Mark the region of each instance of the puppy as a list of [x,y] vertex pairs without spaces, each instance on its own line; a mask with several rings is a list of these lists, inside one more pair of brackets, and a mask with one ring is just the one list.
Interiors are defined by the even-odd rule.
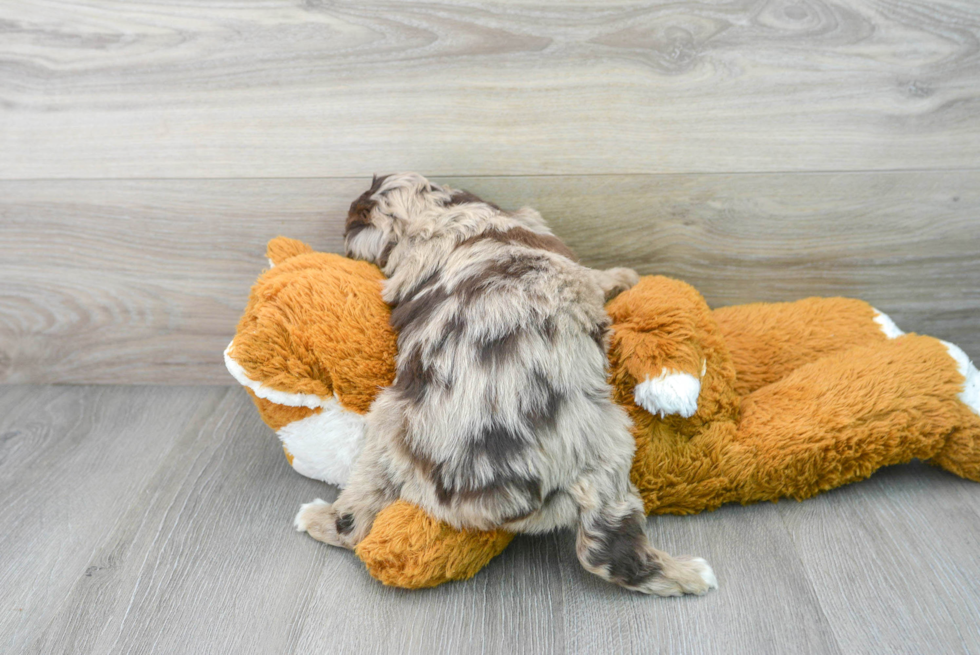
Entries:
[[396,379],[375,401],[367,417],[366,439],[347,486],[332,505],[319,500],[301,507],[296,527],[329,544],[352,548],[368,534],[377,512],[400,497],[456,527],[538,533],[568,526],[577,527],[576,555],[585,569],[628,589],[660,595],[700,594],[717,585],[710,567],[700,558],[674,558],[651,547],[644,531],[643,504],[629,477],[635,446],[626,412],[613,403],[607,377],[605,300],[635,284],[639,277],[630,269],[591,270],[577,263],[571,251],[552,234],[538,212],[527,208],[509,213],[469,193],[434,184],[416,173],[375,178],[370,189],[351,205],[344,235],[347,255],[378,264],[388,277],[382,295],[393,308],[390,322],[399,334]]

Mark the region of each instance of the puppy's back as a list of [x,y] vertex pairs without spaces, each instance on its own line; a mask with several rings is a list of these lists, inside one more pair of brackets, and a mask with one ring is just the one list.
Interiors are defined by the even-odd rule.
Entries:
[[400,332],[398,372],[392,391],[403,413],[403,451],[410,460],[417,482],[414,491],[445,510],[441,517],[454,523],[488,527],[524,518],[555,498],[578,470],[595,459],[593,450],[603,447],[603,433],[612,424],[622,428],[622,415],[610,411],[603,340],[608,320],[603,309],[603,294],[586,271],[564,254],[567,249],[556,238],[515,228],[513,236],[501,230],[467,240],[454,250],[442,268],[419,283],[392,312],[392,324]]

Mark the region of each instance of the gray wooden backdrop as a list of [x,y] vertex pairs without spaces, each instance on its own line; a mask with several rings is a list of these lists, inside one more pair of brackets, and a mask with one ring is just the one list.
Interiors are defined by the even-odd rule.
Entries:
[[487,196],[505,206],[535,205],[589,265],[632,265],[643,273],[676,275],[698,286],[713,305],[837,294],[863,297],[887,312],[904,328],[948,338],[980,359],[980,4],[954,1],[692,1],[374,2],[202,0],[194,3],[25,0],[0,3],[0,382],[229,383],[220,356],[263,261],[264,242],[279,233],[307,240],[320,249],[338,251],[345,208],[376,172],[412,169]]

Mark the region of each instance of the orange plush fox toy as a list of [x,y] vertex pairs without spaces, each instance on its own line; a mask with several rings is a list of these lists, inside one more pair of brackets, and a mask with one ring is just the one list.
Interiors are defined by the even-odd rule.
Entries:
[[[980,374],[960,348],[934,338],[902,333],[887,316],[858,300],[832,298],[709,309],[700,294],[686,283],[662,277],[646,277],[606,306],[614,322],[608,355],[615,398],[632,416],[636,448],[632,477],[650,513],[690,514],[732,502],[748,503],[785,497],[800,499],[866,477],[880,467],[919,458],[980,482]],[[372,265],[318,252],[299,242],[281,237],[269,242],[268,255],[273,267],[258,279],[225,359],[230,372],[248,390],[266,423],[278,432],[290,464],[302,474],[343,486],[363,438],[364,416],[379,388],[393,383],[396,342],[380,292],[383,275]],[[457,531],[401,501],[384,510],[356,551],[374,577],[390,585],[417,589],[472,576],[511,541],[505,532]]]

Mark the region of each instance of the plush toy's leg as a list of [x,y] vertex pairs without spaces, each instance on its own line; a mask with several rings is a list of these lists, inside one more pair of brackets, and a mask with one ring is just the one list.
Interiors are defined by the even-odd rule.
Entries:
[[698,291],[684,282],[659,276],[646,276],[634,287],[606,305],[615,327],[610,340],[611,379],[618,403],[628,406],[634,403],[652,415],[691,417],[698,413],[700,419],[714,418],[723,413],[730,414],[736,405],[725,406],[721,396],[733,396],[723,390],[731,387],[735,372],[708,305]]
[[703,559],[686,556],[675,558],[652,547],[644,531],[645,520],[642,503],[633,485],[621,483],[625,475],[604,471],[598,471],[581,479],[571,491],[580,508],[576,547],[578,558],[585,569],[609,581],[635,591],[663,596],[678,596],[684,594],[703,594],[718,585],[711,568]]
[[510,543],[514,535],[504,531],[459,530],[426,514],[423,510],[402,500],[393,503],[380,512],[368,536],[357,545],[355,551],[373,577],[388,585],[411,589],[433,587],[448,581],[469,579],[482,569]]
[[863,301],[843,298],[811,298],[794,302],[753,304],[721,308],[714,311],[713,316],[728,347],[737,372],[735,392],[743,396],[780,379],[801,366],[817,361],[823,357],[848,350],[854,347],[880,343],[903,334],[887,316]]
[[398,498],[398,488],[390,482],[386,468],[381,464],[383,453],[378,440],[369,440],[356,462],[348,484],[333,504],[317,499],[302,506],[293,523],[298,531],[307,532],[316,539],[335,546],[353,549],[369,532],[378,513]]
[[867,477],[882,466],[906,462],[914,458],[930,459],[956,473],[980,480],[980,418],[963,400],[964,376],[943,342],[930,337],[907,335],[870,346],[857,347],[799,368],[784,379],[756,391],[744,400],[741,423],[731,449],[723,458],[735,482],[733,500],[748,502],[789,497],[802,499],[831,488]]
[[954,431],[949,436],[946,443],[930,461],[962,477],[980,482],[980,372],[961,349],[953,344],[942,342],[947,349],[951,358],[956,362],[958,371],[965,380],[962,391],[958,395],[959,400],[977,416],[970,424]]

